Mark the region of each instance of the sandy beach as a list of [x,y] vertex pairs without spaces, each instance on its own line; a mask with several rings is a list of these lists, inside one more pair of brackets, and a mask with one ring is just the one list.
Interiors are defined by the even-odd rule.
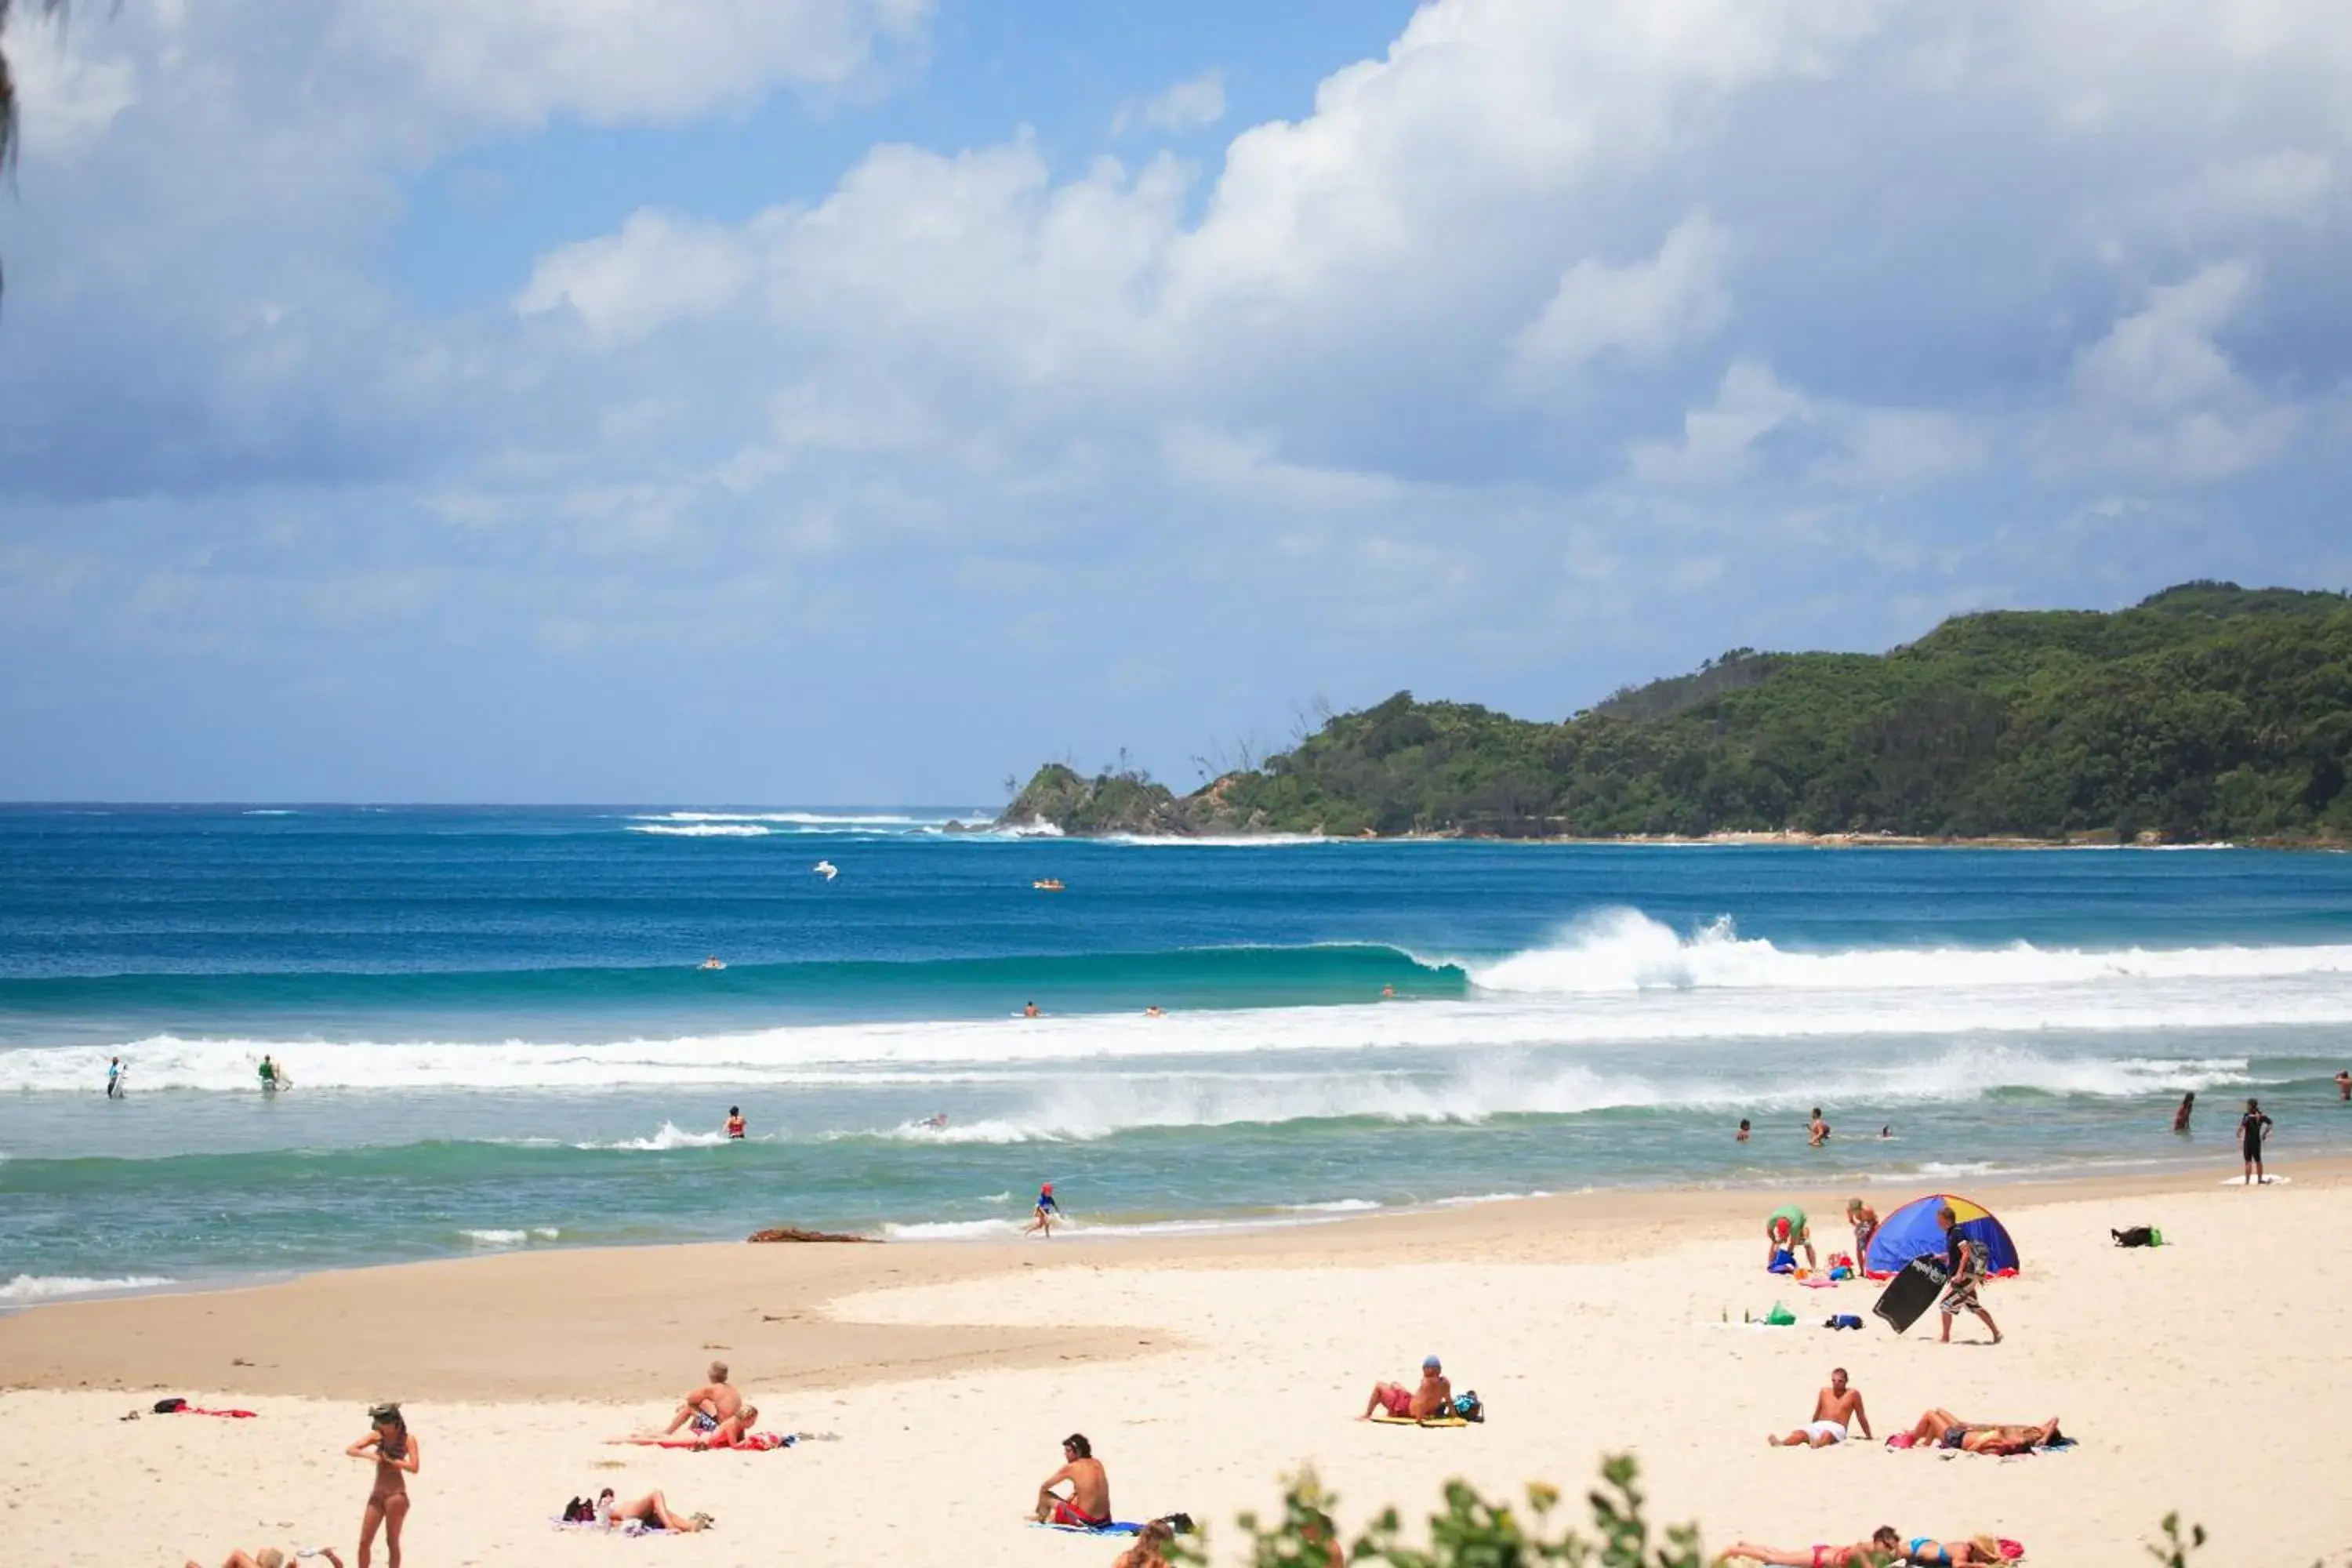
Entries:
[[[1970,1319],[1942,1347],[1932,1313],[1906,1337],[1823,1331],[1830,1311],[1867,1312],[1876,1287],[1801,1289],[1761,1272],[1761,1215],[1785,1193],[1603,1193],[1273,1230],[1142,1241],[655,1248],[519,1255],[327,1274],[248,1290],[45,1306],[0,1321],[0,1474],[25,1561],[87,1564],[218,1563],[231,1547],[353,1545],[369,1470],[340,1451],[363,1433],[365,1401],[402,1398],[421,1449],[407,1562],[1108,1564],[1118,1544],[1027,1528],[1020,1516],[1071,1429],[1094,1438],[1122,1518],[1189,1510],[1233,1562],[1234,1512],[1274,1504],[1281,1475],[1310,1462],[1338,1492],[1350,1530],[1391,1501],[1417,1520],[1454,1475],[1512,1497],[1534,1479],[1580,1490],[1604,1452],[1636,1451],[1657,1520],[1699,1520],[1708,1543],[1849,1542],[1886,1521],[1906,1535],[1989,1531],[2025,1542],[2035,1563],[2127,1563],[2168,1509],[2209,1526],[2212,1565],[2352,1563],[2342,1411],[2352,1407],[2352,1265],[2333,1243],[2352,1214],[2352,1169],[2309,1166],[2267,1191],[2222,1190],[2221,1170],[2095,1184],[1982,1188],[2021,1247],[2026,1271],[1987,1292],[2008,1339],[1993,1348]],[[1881,1436],[1939,1405],[1973,1419],[2065,1418],[2078,1448],[2015,1461],[1849,1448],[1784,1453],[1763,1439],[1802,1420],[1832,1364],[1848,1367]],[[604,1440],[656,1422],[716,1355],[777,1427],[811,1436],[783,1453],[705,1454],[610,1447]],[[1486,1426],[1443,1432],[1356,1423],[1372,1380],[1404,1377],[1431,1351],[1489,1406]],[[717,1515],[718,1528],[695,1537],[626,1541],[551,1528],[567,1498],[607,1484]],[[256,1420],[122,1415],[166,1394],[257,1410]],[[1797,1194],[1833,1245],[1843,1193]],[[2116,1249],[2110,1226],[2160,1225],[2162,1250]],[[1800,1314],[1797,1328],[1746,1327],[1779,1299]],[[1873,1191],[1883,1212],[1913,1194]]]

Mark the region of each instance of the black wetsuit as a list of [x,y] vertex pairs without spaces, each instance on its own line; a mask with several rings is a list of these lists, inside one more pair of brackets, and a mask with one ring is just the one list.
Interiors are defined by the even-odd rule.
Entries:
[[2242,1156],[2249,1163],[2260,1162],[2263,1157],[2263,1143],[2273,1120],[2265,1113],[2252,1111],[2242,1117],[2240,1127]]

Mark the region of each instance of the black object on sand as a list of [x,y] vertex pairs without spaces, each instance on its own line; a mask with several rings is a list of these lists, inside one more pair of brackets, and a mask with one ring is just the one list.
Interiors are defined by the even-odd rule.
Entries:
[[1941,1261],[1927,1255],[1914,1258],[1893,1278],[1872,1310],[1899,1333],[1905,1332],[1932,1306],[1947,1284],[1948,1273]]

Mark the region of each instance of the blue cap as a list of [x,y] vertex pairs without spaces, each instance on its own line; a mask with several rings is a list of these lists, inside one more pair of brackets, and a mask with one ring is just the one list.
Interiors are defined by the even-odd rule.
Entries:
[[1437,1368],[1442,1364],[1439,1358],[1433,1354],[1424,1357],[1422,1365],[1424,1370]]

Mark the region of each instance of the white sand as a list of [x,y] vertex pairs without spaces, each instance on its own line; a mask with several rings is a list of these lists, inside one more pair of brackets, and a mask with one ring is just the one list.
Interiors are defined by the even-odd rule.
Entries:
[[[1830,1311],[1867,1312],[1875,1287],[1801,1289],[1761,1274],[1761,1235],[1698,1241],[1618,1263],[1516,1262],[1525,1255],[1617,1256],[1626,1237],[1560,1230],[1558,1213],[1530,1205],[1478,1248],[1498,1261],[1377,1262],[1324,1251],[1161,1263],[1146,1250],[1023,1253],[1016,1267],[842,1299],[836,1316],[893,1324],[1139,1325],[1134,1359],[945,1373],[827,1390],[746,1388],[776,1426],[836,1436],[772,1455],[705,1455],[604,1447],[599,1439],[667,1415],[659,1404],[410,1403],[423,1461],[406,1545],[412,1563],[1108,1564],[1118,1546],[1024,1527],[1019,1517],[1070,1429],[1093,1436],[1124,1518],[1182,1509],[1211,1523],[1233,1562],[1234,1511],[1276,1505],[1278,1476],[1309,1461],[1338,1491],[1349,1531],[1389,1501],[1421,1518],[1452,1475],[1514,1498],[1534,1478],[1581,1493],[1603,1452],[1635,1449],[1659,1521],[1699,1519],[1711,1550],[1741,1537],[1787,1545],[1853,1541],[1883,1521],[1908,1535],[1989,1531],[2024,1540],[2038,1564],[2129,1564],[2168,1509],[2211,1529],[2206,1568],[2351,1562],[2352,1264],[2341,1248],[2352,1188],[2309,1178],[2289,1189],[2161,1193],[2035,1206],[2000,1203],[2029,1271],[1986,1292],[2009,1341],[1938,1346],[1932,1313],[1908,1338],[1818,1328]],[[350,1560],[369,1468],[340,1454],[365,1427],[355,1403],[174,1392],[260,1409],[257,1421],[119,1415],[153,1394],[21,1389],[0,1394],[0,1489],[10,1513],[0,1560],[59,1564],[216,1563],[231,1546],[335,1544]],[[1763,1436],[1801,1422],[1832,1364],[1848,1366],[1882,1435],[1938,1405],[1975,1420],[2063,1417],[2082,1446],[2069,1453],[2011,1461],[1883,1450],[1771,1451]],[[1489,1405],[1486,1426],[1437,1432],[1354,1422],[1374,1377],[1405,1378],[1429,1351]],[[606,1484],[717,1514],[719,1528],[698,1537],[633,1541],[558,1532],[545,1522],[572,1494]],[[2108,1226],[2160,1223],[2169,1246],[2151,1252],[2112,1248]],[[1742,1329],[1778,1297],[1800,1313],[1800,1328]],[[430,1356],[435,1329],[420,1322],[414,1354]],[[0,1384],[20,1378],[0,1338]]]

